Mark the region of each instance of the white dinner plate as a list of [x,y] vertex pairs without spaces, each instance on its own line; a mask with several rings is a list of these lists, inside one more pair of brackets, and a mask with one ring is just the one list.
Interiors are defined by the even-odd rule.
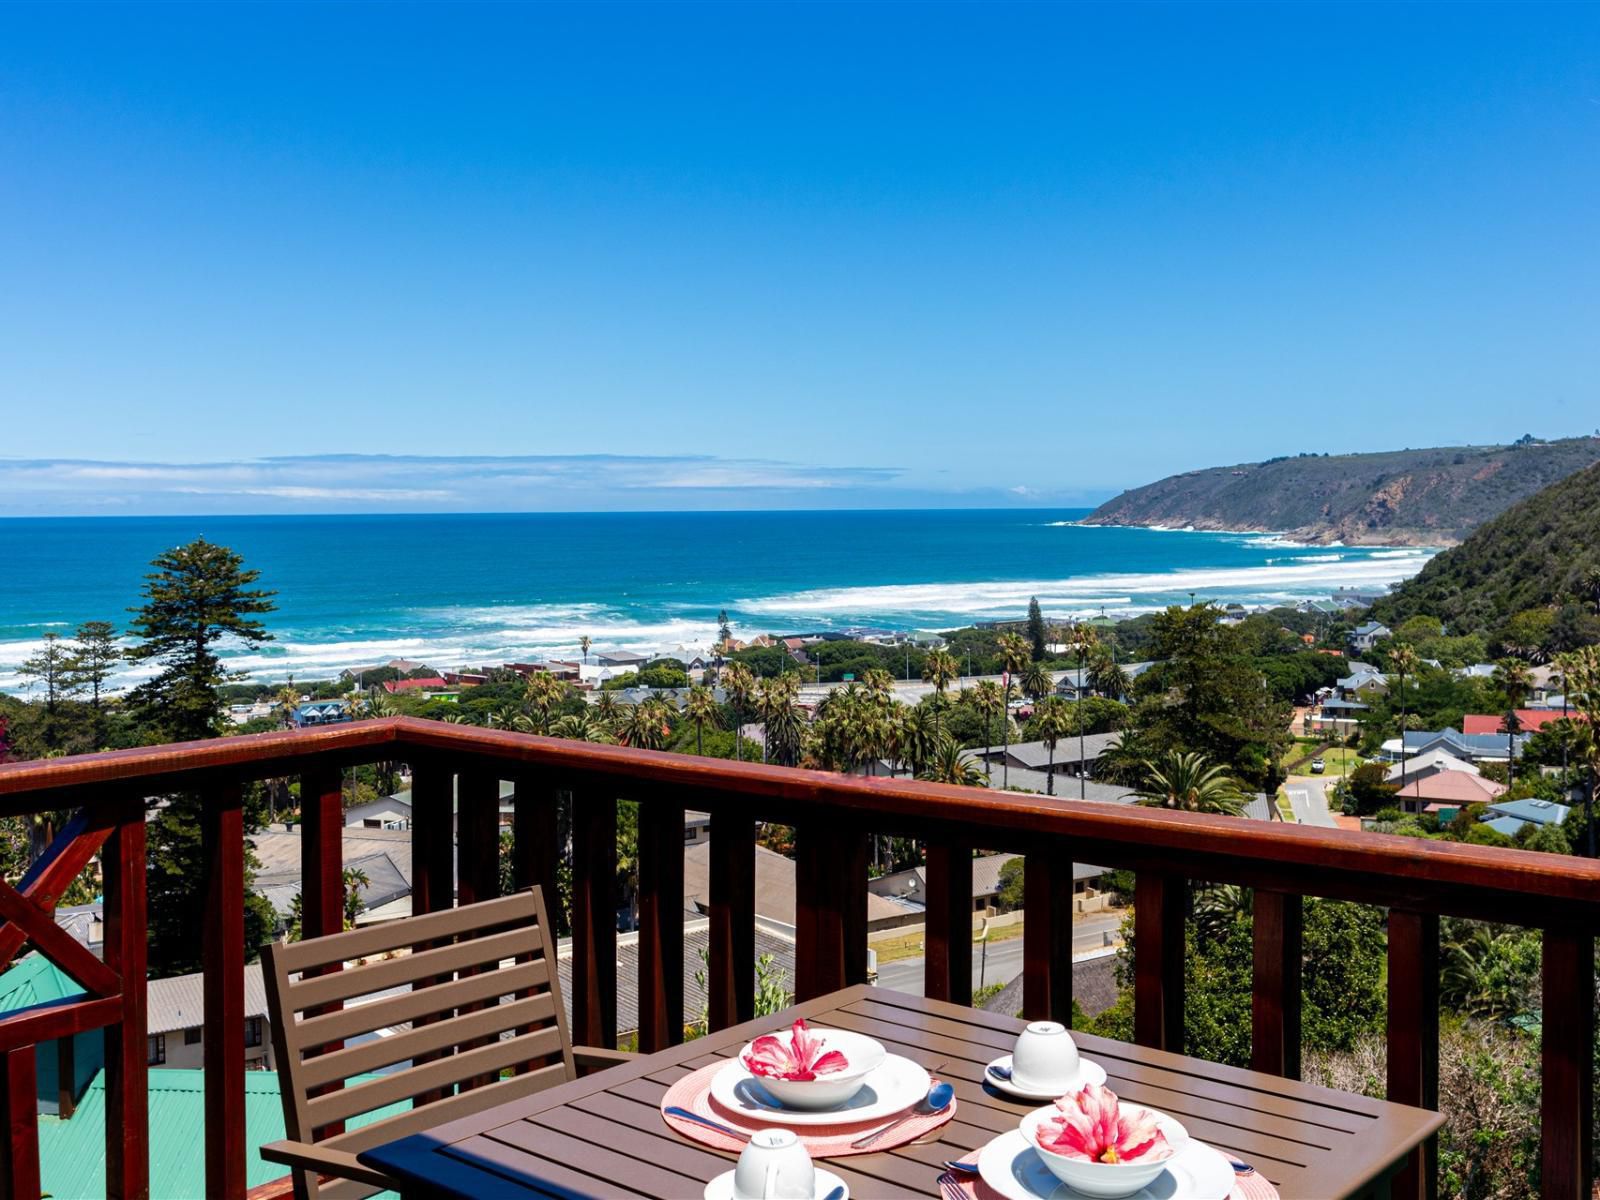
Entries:
[[1077,1079],[1069,1086],[1048,1090],[1030,1090],[1018,1086],[1014,1079],[1004,1079],[994,1073],[995,1068],[1009,1069],[1012,1065],[1012,1055],[1006,1054],[986,1065],[985,1080],[995,1088],[1016,1097],[1033,1100],[1052,1100],[1091,1084],[1104,1085],[1108,1075],[1102,1066],[1088,1059],[1080,1057],[1080,1067]]
[[[732,1200],[734,1193],[734,1171],[729,1170],[716,1177],[706,1185],[703,1195],[705,1200]],[[849,1195],[848,1186],[843,1179],[820,1166],[815,1167],[815,1187],[814,1200],[820,1200],[836,1187],[844,1188],[844,1199],[848,1200]]]
[[[1015,1129],[989,1142],[978,1155],[979,1172],[983,1180],[1006,1200],[1080,1200],[1080,1194],[1053,1175],[1022,1132]],[[1236,1180],[1232,1166],[1221,1153],[1191,1138],[1168,1161],[1166,1170],[1144,1188],[1132,1194],[1127,1200],[1227,1200]]]
[[878,1120],[901,1112],[925,1098],[932,1082],[926,1069],[900,1055],[888,1054],[881,1065],[864,1077],[861,1089],[843,1105],[829,1110],[807,1111],[784,1107],[761,1086],[759,1081],[738,1059],[730,1060],[713,1078],[710,1095],[721,1107],[740,1117],[787,1126],[849,1124]]

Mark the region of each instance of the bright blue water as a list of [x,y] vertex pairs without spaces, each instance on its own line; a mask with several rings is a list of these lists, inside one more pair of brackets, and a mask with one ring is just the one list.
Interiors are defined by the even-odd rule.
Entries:
[[0,688],[13,689],[11,670],[49,629],[65,634],[84,619],[124,621],[152,556],[200,535],[237,549],[278,595],[269,623],[278,640],[234,660],[259,678],[311,678],[401,655],[441,667],[576,654],[576,638],[586,633],[598,648],[663,649],[711,640],[718,608],[727,608],[738,635],[869,625],[936,630],[987,618],[1021,618],[1033,594],[1049,616],[1141,610],[1197,596],[1250,604],[1326,596],[1338,585],[1379,585],[1413,574],[1427,560],[1428,550],[1297,546],[1270,535],[1178,532],[1075,526],[1081,510],[930,511],[0,519]]

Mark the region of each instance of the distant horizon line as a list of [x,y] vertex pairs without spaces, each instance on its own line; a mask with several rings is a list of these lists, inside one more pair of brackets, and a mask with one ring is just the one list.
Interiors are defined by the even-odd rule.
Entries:
[[400,519],[420,517],[461,517],[587,516],[596,517],[685,516],[709,516],[739,514],[817,514],[951,512],[1093,512],[1104,500],[1090,504],[1028,505],[983,504],[810,507],[693,508],[673,509],[491,509],[466,511],[448,510],[357,510],[334,512],[241,512],[58,513],[30,514],[0,513],[0,521],[107,521],[201,519],[335,519],[357,517]]

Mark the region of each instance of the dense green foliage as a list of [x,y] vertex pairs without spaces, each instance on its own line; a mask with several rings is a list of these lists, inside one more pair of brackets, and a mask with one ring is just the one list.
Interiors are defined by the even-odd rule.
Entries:
[[[1600,641],[1600,620],[1593,615],[1600,604],[1600,465],[1595,465],[1537,492],[1482,526],[1463,543],[1433,558],[1420,573],[1374,605],[1373,615],[1391,625],[1419,614],[1440,618],[1452,632],[1541,639],[1547,652]],[[1523,616],[1522,622],[1535,628],[1506,628],[1518,615],[1546,609],[1544,616]]]
[[1316,541],[1339,540],[1349,544],[1398,541],[1429,543],[1456,540],[1528,496],[1600,461],[1600,439],[1585,437],[1498,447],[1441,448],[1332,456],[1307,455],[1186,472],[1125,492],[1099,507],[1087,520],[1098,524],[1188,526],[1200,528],[1283,530],[1295,538]]

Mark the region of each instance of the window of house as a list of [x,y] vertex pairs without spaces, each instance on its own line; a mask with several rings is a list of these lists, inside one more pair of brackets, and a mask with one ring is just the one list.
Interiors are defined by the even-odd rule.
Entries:
[[157,1065],[164,1064],[166,1059],[165,1038],[163,1034],[148,1035],[147,1042],[147,1065]]
[[246,1018],[245,1027],[245,1047],[257,1047],[262,1044],[263,1028],[263,1020],[258,1017]]
[[192,1045],[201,1044],[203,1035],[201,1027],[196,1026],[184,1029],[184,1045]]

